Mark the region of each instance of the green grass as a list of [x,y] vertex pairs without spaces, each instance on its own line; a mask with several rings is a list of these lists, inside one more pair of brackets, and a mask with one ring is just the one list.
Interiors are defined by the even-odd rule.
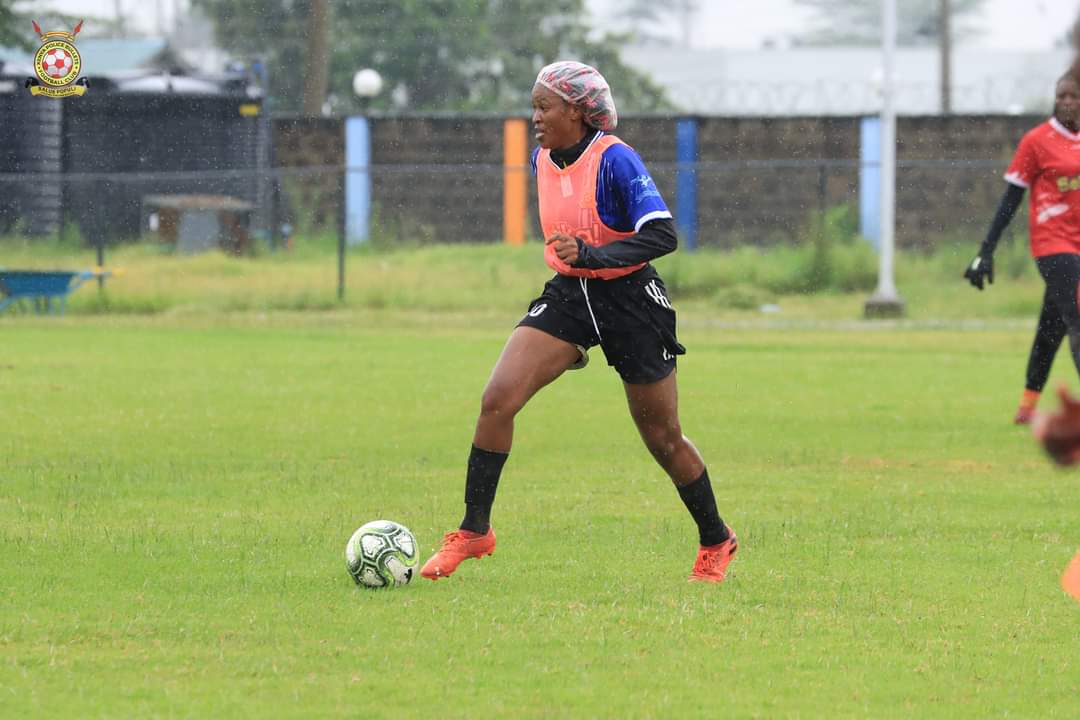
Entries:
[[[481,313],[492,319],[522,311],[551,273],[543,264],[541,246],[508,247],[496,244],[414,246],[391,250],[381,246],[352,249],[347,256],[345,300],[337,299],[338,268],[331,237],[300,240],[294,252],[262,252],[253,258],[234,258],[215,253],[180,257],[152,244],[125,245],[107,250],[107,266],[123,273],[107,281],[104,293],[91,284],[70,295],[67,309],[72,314],[202,315],[235,312],[324,311],[335,309]],[[762,305],[779,305],[779,313],[767,315],[768,320],[848,320],[862,317],[863,303],[876,285],[877,257],[864,241],[849,239],[764,250],[679,252],[656,262],[674,298],[683,306],[714,318],[746,320],[762,317]],[[997,252],[997,283],[981,294],[960,278],[976,247],[975,243],[945,245],[933,257],[902,250],[896,260],[897,283],[911,319],[920,321],[1035,317],[1041,300],[1042,284],[1023,246],[1005,243]],[[0,238],[0,265],[8,268],[83,269],[95,265],[94,252],[68,242]]]
[[[635,436],[616,376],[599,361],[544,390],[523,413],[495,508],[499,551],[448,580],[380,593],[356,588],[344,569],[343,547],[353,528],[382,516],[411,527],[425,556],[460,516],[464,466],[482,385],[521,306],[534,286],[486,311],[435,314],[407,309],[215,314],[173,310],[153,316],[4,317],[0,350],[0,717],[875,717],[1077,717],[1080,713],[1080,607],[1061,593],[1058,576],[1080,543],[1080,475],[1056,472],[1010,419],[1020,389],[1029,328],[815,330],[719,328],[708,304],[684,311],[681,337],[691,350],[679,367],[683,426],[707,458],[723,516],[738,530],[742,546],[728,582],[715,588],[687,584],[696,535],[677,495]],[[397,265],[416,273],[444,256],[427,250]],[[116,290],[142,281],[134,271],[116,281]],[[1055,378],[1074,377],[1063,353]],[[256,293],[280,288],[251,278]]]

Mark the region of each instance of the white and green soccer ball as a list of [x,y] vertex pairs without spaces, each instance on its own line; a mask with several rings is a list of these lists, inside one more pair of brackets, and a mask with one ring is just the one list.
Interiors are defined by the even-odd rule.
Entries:
[[356,530],[348,541],[345,551],[348,572],[358,585],[367,588],[380,588],[401,586],[409,583],[415,573],[419,558],[415,538],[407,528],[395,522],[386,520],[377,520],[368,523]]

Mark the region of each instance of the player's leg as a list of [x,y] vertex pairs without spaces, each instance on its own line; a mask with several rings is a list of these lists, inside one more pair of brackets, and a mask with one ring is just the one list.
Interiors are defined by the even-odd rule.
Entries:
[[518,326],[511,334],[482,393],[481,409],[473,439],[474,445],[497,452],[508,453],[511,449],[514,418],[533,395],[543,387],[556,379],[580,358],[580,350],[575,344],[562,340],[534,327]]
[[488,532],[490,513],[502,468],[511,449],[515,416],[540,389],[557,378],[580,358],[578,346],[533,327],[519,326],[511,334],[484,389],[468,464],[465,499],[467,509],[459,528],[481,534]]
[[705,463],[693,443],[683,434],[679,417],[675,359],[686,352],[676,336],[676,314],[662,280],[651,266],[622,279],[595,285],[598,312],[609,328],[600,343],[609,364],[615,367],[623,381],[631,416],[648,450],[673,481],[683,501],[698,527],[701,546],[690,580],[723,581],[726,567],[737,547],[736,537],[720,518]]
[[677,374],[673,371],[661,380],[647,384],[634,384],[623,382],[631,416],[647,448],[658,463],[667,473],[677,488],[687,486],[697,480],[705,470],[705,464],[696,447],[683,435],[678,414]]
[[1065,325],[1073,361],[1078,373],[1080,373],[1080,254],[1060,254],[1037,259],[1039,270],[1047,284],[1047,295],[1058,311]]
[[449,576],[463,560],[492,554],[495,546],[495,536],[490,526],[490,515],[501,473],[512,444],[514,417],[537,391],[554,380],[579,359],[581,354],[577,346],[534,327],[519,326],[514,330],[503,349],[482,394],[481,408],[468,461],[465,494],[465,513],[458,530],[447,534],[440,549],[422,567],[421,574],[431,580]]
[[698,557],[689,579],[716,582],[724,580],[726,568],[737,549],[737,538],[719,516],[713,491],[705,464],[698,450],[683,433],[678,413],[678,398],[676,374],[673,370],[664,379],[648,384],[624,384],[631,415],[648,450],[673,481],[680,496],[698,527],[700,546]]
[[1067,333],[1066,324],[1053,300],[1050,287],[1047,285],[1039,318],[1027,365],[1025,387],[1014,420],[1015,424],[1028,424],[1032,420],[1038,400],[1047,382],[1055,355]]

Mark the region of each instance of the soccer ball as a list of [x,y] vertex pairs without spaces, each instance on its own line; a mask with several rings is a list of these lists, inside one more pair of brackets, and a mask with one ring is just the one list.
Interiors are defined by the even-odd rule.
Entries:
[[396,587],[408,584],[413,577],[419,558],[414,535],[405,527],[395,522],[386,520],[377,520],[365,524],[354,532],[346,545],[345,554],[348,572],[358,585],[368,588]]
[[47,53],[43,59],[42,62],[46,74],[50,77],[58,79],[66,76],[71,69],[73,62],[71,56],[61,48],[54,48]]

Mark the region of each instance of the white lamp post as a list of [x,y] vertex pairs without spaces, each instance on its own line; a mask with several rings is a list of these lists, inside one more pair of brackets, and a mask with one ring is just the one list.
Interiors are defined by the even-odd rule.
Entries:
[[361,103],[360,113],[345,119],[345,141],[344,226],[340,234],[339,253],[339,297],[344,295],[344,255],[345,245],[356,245],[367,241],[369,237],[371,209],[371,177],[370,168],[372,157],[371,134],[369,122],[366,115],[370,101],[383,90],[383,79],[375,69],[366,68],[358,71],[353,75],[352,88]]
[[896,114],[894,93],[894,67],[897,27],[897,9],[896,0],[883,0],[883,38],[882,55],[883,63],[881,129],[880,212],[879,272],[877,289],[866,302],[864,310],[867,317],[900,317],[904,311],[904,304],[897,291],[894,280],[895,201]]
[[352,85],[354,93],[360,98],[366,109],[366,105],[371,99],[379,94],[383,87],[383,80],[380,74],[374,69],[366,68],[358,71],[353,75]]

